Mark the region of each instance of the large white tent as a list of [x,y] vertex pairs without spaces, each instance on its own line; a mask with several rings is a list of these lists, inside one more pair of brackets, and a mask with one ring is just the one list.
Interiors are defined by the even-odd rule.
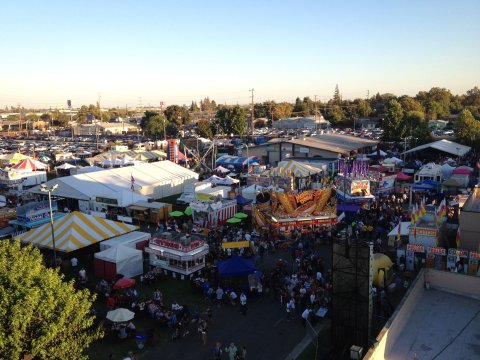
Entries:
[[[128,206],[138,201],[146,201],[148,197],[161,198],[178,194],[184,191],[184,185],[198,181],[198,174],[181,166],[169,161],[160,161],[141,165],[119,168],[115,168],[64,177],[50,180],[46,184],[49,188],[55,184],[59,185],[54,194],[60,197],[84,200],[93,200],[97,197],[104,197],[116,199],[124,206]],[[41,194],[40,185],[29,190],[31,193]]]
[[411,149],[405,152],[405,154],[411,153],[430,148],[451,154],[457,156],[462,157],[472,149],[468,146],[464,145],[444,139],[437,141],[419,146]]

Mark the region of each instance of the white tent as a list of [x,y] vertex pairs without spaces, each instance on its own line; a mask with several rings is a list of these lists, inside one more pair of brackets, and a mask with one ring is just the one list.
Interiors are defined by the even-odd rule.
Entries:
[[55,169],[66,170],[74,168],[75,168],[77,167],[68,163],[65,163],[56,167],[55,168]]
[[131,278],[143,274],[143,255],[141,250],[134,249],[123,245],[117,245],[109,248],[103,251],[94,254],[95,270],[95,276],[108,280],[112,280],[119,274]]
[[231,171],[230,170],[222,166],[218,166],[218,167],[214,169],[214,171],[223,173],[227,173]]
[[441,167],[442,178],[445,180],[449,179],[451,176],[455,168],[451,166],[446,162]]
[[[401,226],[400,233],[401,236],[408,236],[409,234],[409,228],[411,224],[411,222],[401,222]],[[399,225],[396,225],[390,232],[388,235],[388,237],[394,237],[398,235],[398,229]]]
[[369,156],[377,156],[384,157],[388,154],[387,153],[381,150],[378,150],[373,152],[369,154],[367,155]]
[[151,234],[145,232],[135,231],[129,233],[122,235],[116,237],[108,240],[102,241],[100,244],[100,250],[102,251],[112,247],[121,245],[136,249],[138,244],[150,240]]
[[395,157],[391,157],[393,158],[387,158],[383,160],[383,163],[392,163],[396,164],[401,163],[404,161],[400,159]]
[[472,149],[468,146],[467,146],[454,142],[444,139],[437,141],[419,146],[411,149],[405,152],[405,154],[422,150],[427,148],[431,148],[454,155],[458,157],[462,157]]

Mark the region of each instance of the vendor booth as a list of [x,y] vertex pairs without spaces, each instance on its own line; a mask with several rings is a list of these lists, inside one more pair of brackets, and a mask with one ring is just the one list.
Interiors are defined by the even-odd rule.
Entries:
[[194,223],[198,224],[203,227],[213,227],[217,226],[226,222],[226,220],[233,217],[237,211],[237,200],[228,200],[222,199],[218,201],[203,201],[197,200],[190,203],[190,207],[192,210],[192,215]]
[[174,277],[179,273],[182,277],[185,275],[189,276],[202,270],[205,266],[205,257],[209,252],[209,246],[203,239],[195,235],[189,236],[184,234],[165,232],[155,234],[149,241],[148,245],[144,250],[149,253],[150,265],[162,268],[165,272],[169,271],[172,272]]
[[112,281],[116,279],[118,275],[122,275],[125,277],[134,277],[143,274],[143,251],[122,245],[117,245],[100,252],[94,254],[94,269],[96,277],[104,279],[108,281]]
[[233,256],[226,260],[222,261],[218,263],[218,274],[220,282],[223,288],[230,289],[240,289],[246,293],[250,291],[250,287],[249,276],[250,275],[255,273],[255,268],[253,260],[244,258],[240,256]]

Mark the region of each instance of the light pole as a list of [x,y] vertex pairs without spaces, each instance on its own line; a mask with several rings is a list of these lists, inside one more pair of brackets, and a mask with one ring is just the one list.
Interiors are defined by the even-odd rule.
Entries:
[[44,184],[42,184],[40,190],[43,192],[47,192],[48,194],[49,203],[50,217],[51,232],[52,238],[53,251],[54,261],[54,267],[56,267],[57,266],[56,249],[53,218],[53,211],[52,207],[51,194],[57,187],[58,189],[58,184],[54,184],[51,188],[49,188]]

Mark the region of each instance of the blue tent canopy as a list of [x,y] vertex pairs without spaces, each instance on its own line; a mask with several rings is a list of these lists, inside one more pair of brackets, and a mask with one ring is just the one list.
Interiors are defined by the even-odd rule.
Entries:
[[440,183],[430,179],[425,179],[414,184],[412,187],[413,190],[437,190],[441,185]]
[[252,202],[254,200],[244,198],[242,195],[238,195],[234,198],[236,199],[238,204],[242,206],[248,204]]
[[238,172],[241,172],[247,169],[247,166],[252,165],[255,163],[260,164],[260,160],[257,157],[253,156],[248,157],[224,155],[216,160],[216,166],[222,166],[229,169],[233,169]]
[[245,276],[254,273],[255,269],[253,260],[246,259],[239,256],[233,256],[229,259],[218,263],[218,271],[219,277],[226,277]]

